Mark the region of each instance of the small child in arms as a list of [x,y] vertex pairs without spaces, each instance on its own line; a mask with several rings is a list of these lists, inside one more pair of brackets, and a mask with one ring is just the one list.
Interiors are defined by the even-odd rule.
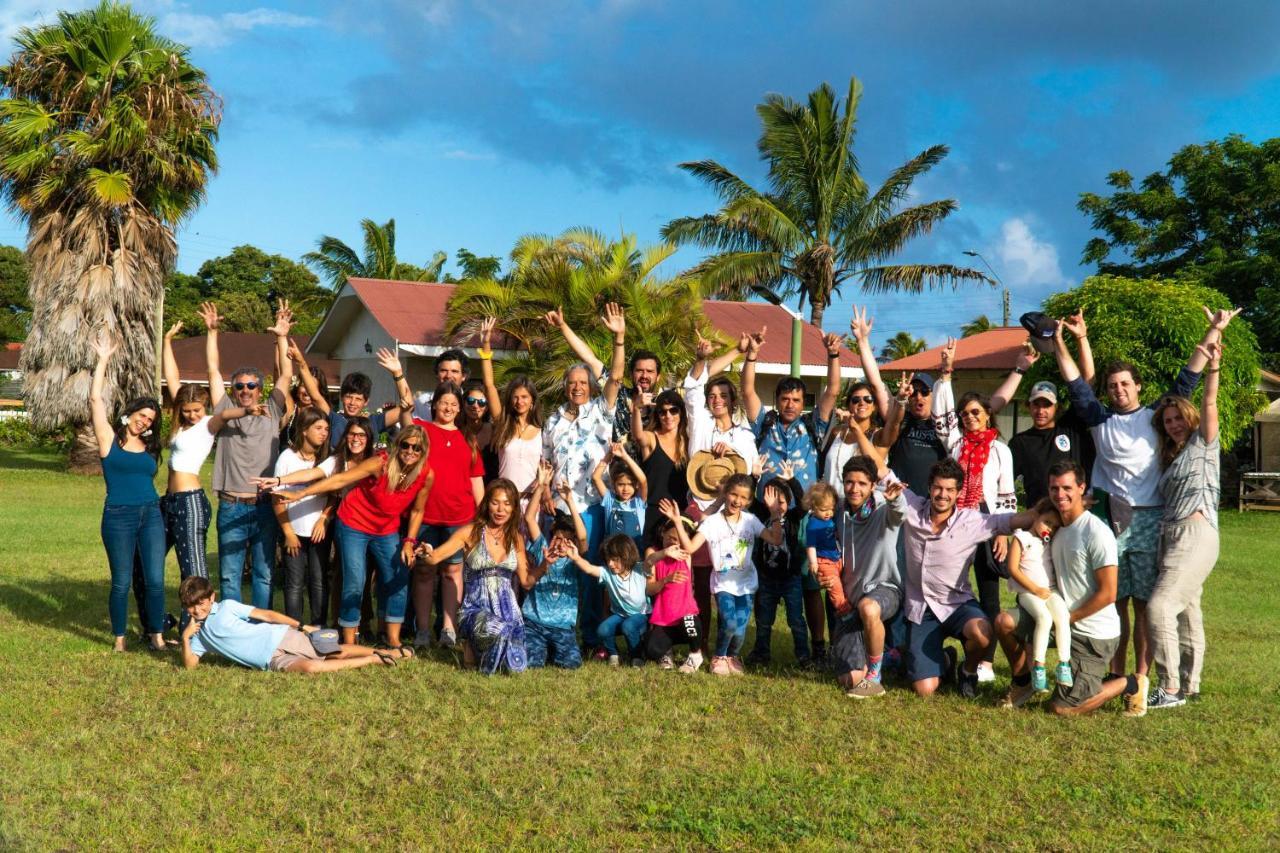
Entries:
[[1055,674],[1057,682],[1065,687],[1073,685],[1070,663],[1071,632],[1069,607],[1054,588],[1055,574],[1049,544],[1053,534],[1061,525],[1059,514],[1047,497],[1035,504],[1036,521],[1029,531],[1016,531],[1010,544],[1008,563],[1010,574],[1008,586],[1016,595],[1019,606],[1033,617],[1035,624],[1032,654],[1033,663],[1031,673],[1033,688],[1038,691],[1047,691],[1046,659],[1050,629],[1054,632],[1059,658]]
[[853,605],[846,598],[840,578],[843,562],[834,520],[837,498],[834,488],[826,482],[820,481],[812,484],[805,497],[805,506],[808,511],[806,518],[804,535],[809,569],[821,585],[827,588],[830,601],[838,616],[845,616],[852,612]]

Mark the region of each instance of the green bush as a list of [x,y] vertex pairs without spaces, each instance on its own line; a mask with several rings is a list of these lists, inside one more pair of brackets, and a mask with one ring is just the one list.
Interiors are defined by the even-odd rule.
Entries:
[[[1142,400],[1147,405],[1167,391],[1208,327],[1201,306],[1217,309],[1232,307],[1226,296],[1187,277],[1174,280],[1137,279],[1101,275],[1088,278],[1079,288],[1050,296],[1042,309],[1051,316],[1062,317],[1083,308],[1099,379],[1106,364],[1120,360],[1134,363],[1143,377]],[[1254,414],[1266,405],[1266,398],[1258,391],[1259,369],[1259,346],[1253,331],[1242,318],[1236,318],[1224,332],[1224,356],[1219,393],[1220,426],[1222,446],[1229,449],[1250,429]],[[1032,372],[1032,382],[1046,379],[1062,383],[1051,358],[1042,358]],[[1199,403],[1199,388],[1193,398]]]
[[31,421],[25,417],[7,417],[0,419],[0,446],[51,447],[64,451],[69,449],[73,440],[74,430],[66,426],[50,430],[38,430],[33,427]]

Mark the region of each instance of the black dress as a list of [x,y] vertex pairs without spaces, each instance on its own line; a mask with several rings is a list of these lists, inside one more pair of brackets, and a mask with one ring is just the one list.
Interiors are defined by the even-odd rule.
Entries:
[[661,442],[657,442],[655,448],[642,463],[641,467],[647,477],[648,491],[644,529],[646,543],[651,542],[654,530],[660,526],[664,517],[659,508],[661,500],[670,499],[683,509],[688,502],[689,496],[685,465],[676,465],[663,448]]

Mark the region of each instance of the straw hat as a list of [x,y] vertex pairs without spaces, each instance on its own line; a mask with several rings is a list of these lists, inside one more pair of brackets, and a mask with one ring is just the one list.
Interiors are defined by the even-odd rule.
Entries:
[[703,500],[713,500],[718,496],[720,483],[734,474],[747,474],[747,465],[744,458],[734,452],[717,458],[709,451],[699,451],[692,456],[688,464],[686,476],[690,492],[696,497]]

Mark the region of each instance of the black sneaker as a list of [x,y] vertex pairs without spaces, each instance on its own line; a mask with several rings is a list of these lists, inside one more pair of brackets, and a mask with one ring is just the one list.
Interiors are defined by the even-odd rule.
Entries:
[[944,684],[958,684],[957,680],[958,670],[958,656],[956,650],[949,646],[944,648],[943,652],[944,662],[944,671],[942,680]]
[[958,684],[960,695],[966,699],[976,699],[978,695],[979,687],[978,675],[961,672],[958,677]]
[[1170,694],[1161,688],[1157,687],[1150,694],[1147,701],[1147,709],[1158,709],[1178,707],[1186,704],[1186,699],[1181,693],[1175,694]]

